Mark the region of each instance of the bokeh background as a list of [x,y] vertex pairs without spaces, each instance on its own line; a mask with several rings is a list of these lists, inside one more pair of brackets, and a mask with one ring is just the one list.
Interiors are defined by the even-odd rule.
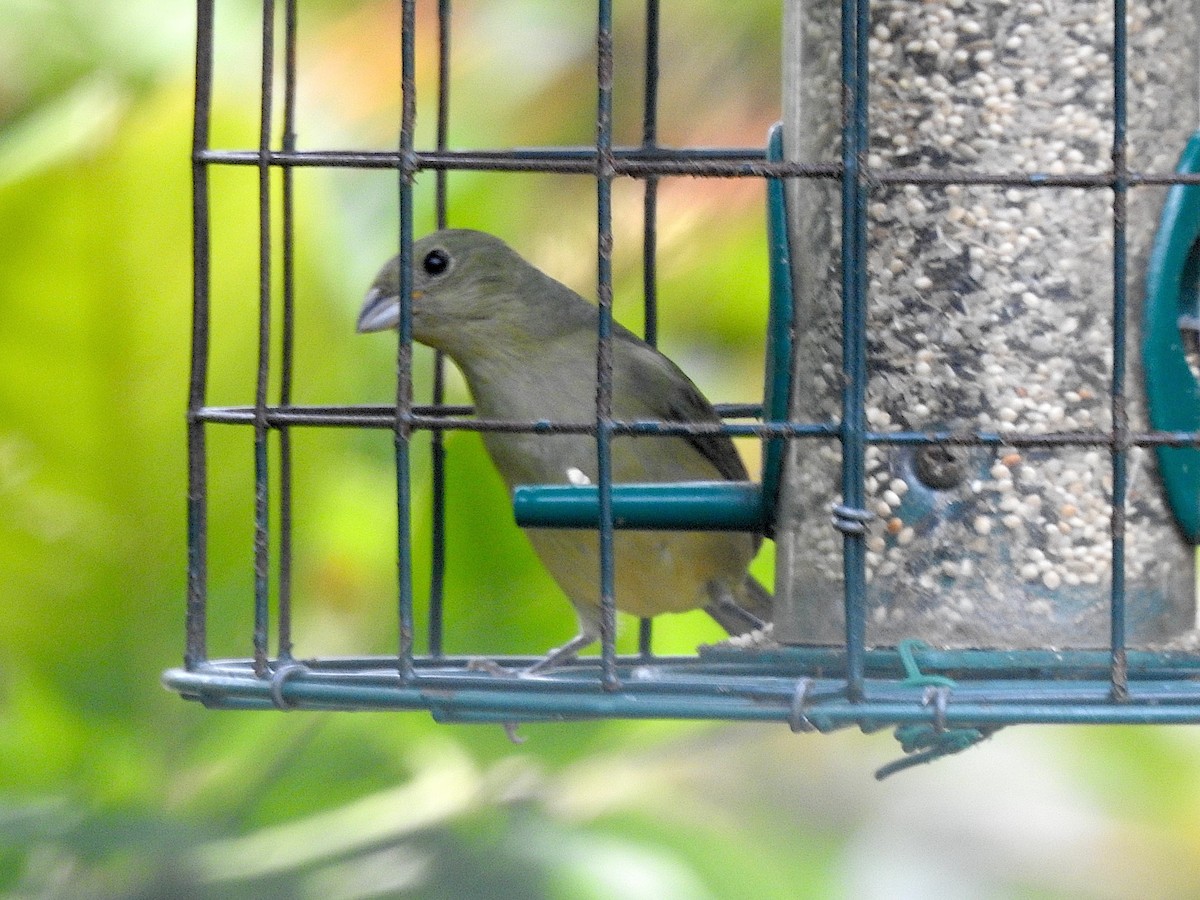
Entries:
[[[889,734],[792,735],[782,726],[631,722],[525,726],[518,747],[497,727],[437,726],[425,715],[208,712],[161,689],[160,672],[182,661],[185,552],[184,420],[191,297],[190,161],[194,13],[188,5],[135,0],[0,0],[0,652],[0,892],[13,897],[632,897],[1190,897],[1200,893],[1200,741],[1194,728],[1008,729],[969,753],[877,783],[871,772],[900,753]],[[394,490],[389,432],[295,431],[297,654],[385,652],[395,645]],[[663,346],[720,402],[760,397],[766,281],[762,183],[681,179],[663,181],[659,265]],[[452,146],[459,149],[590,143],[594,133],[594,9],[550,0],[455,0]],[[296,403],[388,403],[394,395],[394,336],[353,334],[354,313],[375,270],[396,248],[396,182],[391,172],[298,170]],[[525,545],[475,434],[450,434],[448,651],[537,653],[572,634],[573,614]],[[773,1],[668,0],[663,5],[662,143],[670,145],[760,146],[779,111],[780,9]],[[301,1],[299,147],[393,149],[399,111],[398,3]],[[450,179],[451,224],[493,230],[560,279],[594,296],[594,185],[585,177],[453,173]],[[213,170],[213,403],[251,403],[256,351],[256,172]],[[252,446],[249,428],[211,428],[210,590],[213,655],[249,654],[252,580]],[[247,0],[219,2],[214,147],[256,146],[260,10]],[[615,204],[617,316],[640,329],[640,183],[620,182]],[[642,9],[617,3],[617,140],[640,141]],[[419,4],[419,147],[433,145],[434,3]],[[719,634],[701,615],[687,615],[660,624],[655,649],[683,653]],[[417,443],[417,528],[428,534],[428,439]],[[433,225],[432,175],[419,179],[418,233]],[[417,397],[428,397],[430,357],[418,355]],[[428,584],[428,540],[416,549],[418,587]],[[769,546],[755,570],[771,580]]]

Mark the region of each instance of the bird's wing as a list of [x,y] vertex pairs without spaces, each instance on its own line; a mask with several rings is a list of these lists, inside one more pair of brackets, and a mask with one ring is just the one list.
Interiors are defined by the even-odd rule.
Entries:
[[[711,405],[691,380],[669,359],[630,333],[622,329],[614,339],[614,415],[620,419],[651,418],[674,422],[697,423],[720,423],[720,419]],[[748,480],[748,474],[730,438],[724,434],[697,434],[684,436],[684,440],[715,468],[721,478],[732,481]]]

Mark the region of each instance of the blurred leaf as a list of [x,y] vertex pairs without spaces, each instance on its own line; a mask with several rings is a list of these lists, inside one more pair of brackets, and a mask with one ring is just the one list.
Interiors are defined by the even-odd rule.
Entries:
[[126,99],[120,89],[109,79],[97,78],[79,84],[53,102],[34,109],[26,118],[8,126],[0,135],[0,188],[82,155],[110,138],[124,111]]

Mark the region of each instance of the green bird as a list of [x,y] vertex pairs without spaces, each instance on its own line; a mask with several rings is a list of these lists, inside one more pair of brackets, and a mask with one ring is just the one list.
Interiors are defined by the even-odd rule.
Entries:
[[[472,230],[442,230],[413,243],[412,334],[417,341],[444,352],[463,371],[479,418],[520,422],[594,423],[597,388],[598,308],[532,265],[496,236]],[[615,606],[640,618],[703,608],[733,635],[771,621],[771,595],[746,572],[762,537],[738,532],[648,531],[620,530],[614,536]],[[718,415],[696,386],[668,357],[614,322],[612,411],[615,419],[702,423],[720,423]],[[729,437],[721,433],[689,436],[617,436],[612,443],[612,476],[615,483],[745,480],[749,477]],[[541,561],[570,600],[579,618],[579,634],[528,670],[542,671],[567,661],[598,638],[600,632],[599,539],[595,530],[530,529],[526,533]],[[598,483],[597,445],[591,435],[485,432],[484,445],[511,492],[517,485]],[[399,257],[384,265],[368,291],[356,325],[361,333],[395,328],[399,319]]]

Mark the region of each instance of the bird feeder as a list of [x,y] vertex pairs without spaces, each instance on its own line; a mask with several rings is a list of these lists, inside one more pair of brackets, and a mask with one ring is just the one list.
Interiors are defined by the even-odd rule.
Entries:
[[[1200,300],[1200,138],[1191,138],[1200,108],[1200,18],[1188,0],[1016,2],[1005,0],[785,0],[783,122],[764,148],[662,148],[656,141],[659,2],[647,0],[645,145],[612,144],[612,3],[598,0],[596,146],[460,153],[446,148],[443,120],[436,149],[415,146],[416,2],[403,1],[401,145],[383,152],[297,151],[294,140],[296,0],[284,2],[283,144],[273,146],[275,3],[264,3],[260,146],[218,151],[209,144],[213,41],[213,0],[199,0],[194,161],[197,271],[189,426],[189,583],[185,664],[163,676],[169,687],[213,707],[429,710],[439,721],[509,723],[603,717],[665,717],[786,721],[795,731],[892,726],[917,763],[968,746],[1003,725],[1028,722],[1200,722],[1193,545],[1200,533]],[[412,262],[413,180],[430,171],[575,172],[596,179],[601,344],[611,338],[612,181],[622,177],[646,181],[646,260],[652,283],[656,180],[669,176],[759,178],[767,188],[771,285],[764,400],[722,429],[761,439],[764,477],[759,484],[617,485],[605,476],[604,453],[613,434],[687,434],[687,423],[607,421],[599,400],[594,430],[601,475],[596,485],[522,486],[513,511],[521,526],[597,528],[604,602],[601,654],[536,677],[512,678],[536,656],[477,662],[441,653],[441,597],[431,599],[427,624],[414,614],[411,505],[413,433],[440,430],[463,410],[412,402],[411,337],[400,318],[396,406],[299,408],[290,401],[290,291],[283,290],[283,383],[278,403],[270,402],[272,169],[280,168],[286,254],[294,166],[393,168],[398,178],[400,267]],[[292,654],[288,533],[276,538],[268,512],[276,476],[285,514],[290,507],[290,430],[318,426],[390,429],[396,445],[399,646],[388,657],[304,658]],[[613,531],[622,528],[741,528],[775,537],[778,560],[774,632],[672,658],[655,656],[646,635],[636,657],[615,653],[611,592]],[[260,359],[255,404],[239,408],[209,405],[208,171],[215,166],[257,167],[260,178]],[[253,428],[255,453],[254,623],[245,659],[210,659],[207,638],[207,429],[215,424]],[[449,4],[439,4],[440,71],[448,71]],[[554,422],[507,423],[534,434],[551,432]],[[417,653],[413,634],[427,625],[429,653]],[[277,432],[280,466],[275,473],[267,441]],[[277,609],[268,582],[278,562]]]
[[[1196,124],[1200,44],[1194,7],[1169,0],[1129,5],[1089,1],[1012,4],[1002,0],[913,4],[877,2],[862,10],[870,75],[855,95],[854,117],[866,116],[854,145],[843,144],[839,4],[810,0],[792,4],[785,138],[789,158],[802,162],[845,161],[847,205],[826,184],[792,180],[792,247],[799,272],[793,418],[841,420],[841,443],[792,446],[779,528],[781,571],[777,636],[786,642],[840,642],[846,629],[844,595],[853,594],[860,638],[877,647],[916,637],[939,647],[1040,648],[1166,647],[1187,640],[1195,624],[1194,543],[1198,468],[1175,465],[1195,449],[1162,449],[1163,435],[1148,436],[1147,406],[1191,415],[1155,419],[1159,430],[1195,430],[1196,377],[1188,371],[1178,318],[1185,309],[1160,299],[1147,307],[1147,270],[1166,187],[1149,173],[1169,173]],[[1173,277],[1195,290],[1195,258],[1177,255]],[[1170,279],[1150,284],[1153,300]]]

